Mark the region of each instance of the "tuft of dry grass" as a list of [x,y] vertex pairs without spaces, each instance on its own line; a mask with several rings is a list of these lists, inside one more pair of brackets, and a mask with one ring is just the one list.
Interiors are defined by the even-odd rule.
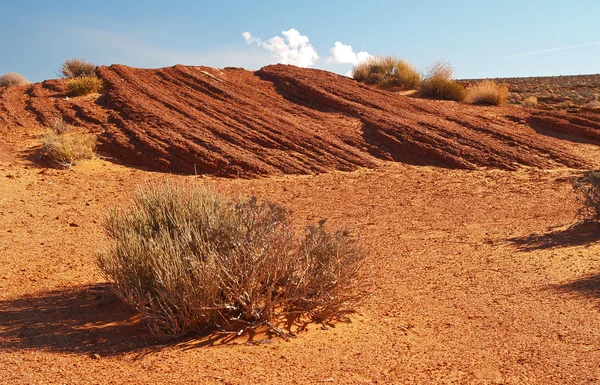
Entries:
[[4,74],[0,76],[0,86],[26,85],[31,83],[22,75],[17,73],[11,72]]
[[154,184],[139,189],[130,207],[110,212],[105,226],[112,243],[109,248],[97,254],[97,263],[102,274],[114,283],[114,289],[118,296],[142,314],[151,332],[159,337],[175,337],[209,328],[224,329],[230,324],[242,325],[243,330],[264,326],[286,339],[286,333],[277,327],[281,316],[307,315],[321,319],[343,312],[344,306],[355,297],[358,272],[364,258],[354,239],[345,231],[327,232],[323,221],[307,227],[301,237],[294,233],[289,211],[274,203],[260,202],[255,198],[247,200],[227,200],[207,187],[190,184]]
[[96,65],[92,63],[79,58],[73,58],[64,61],[59,69],[62,76],[66,78],[72,79],[80,77],[86,77],[95,75]]
[[57,117],[52,120],[50,127],[55,134],[59,135],[66,134],[70,129],[70,125],[64,121],[62,117]]
[[103,81],[94,75],[90,76],[86,76],[70,79],[67,83],[67,89],[69,93],[74,96],[81,96],[89,94],[95,92],[100,92],[103,87]]
[[467,90],[466,102],[479,105],[500,105],[505,104],[508,100],[509,94],[507,85],[500,85],[491,80],[485,80],[470,86]]
[[414,89],[420,84],[420,76],[417,70],[411,64],[406,61],[389,56],[385,57],[372,57],[361,63],[353,67],[352,72],[352,76],[355,80],[369,84],[384,87],[400,87],[404,89]]
[[424,80],[421,83],[420,90],[421,96],[432,98],[445,100],[460,101],[464,100],[467,96],[466,89],[461,85],[452,80],[453,70],[449,63],[442,61],[436,61],[428,70]]
[[569,108],[576,107],[576,104],[570,100],[565,100],[567,101],[564,101],[555,105],[556,108],[563,109]]
[[428,68],[425,78],[430,78],[443,79],[449,81],[453,79],[454,71],[452,65],[448,62],[442,60],[438,60]]
[[46,136],[43,145],[43,150],[46,156],[59,165],[67,168],[77,164],[80,160],[87,160],[93,158],[96,142],[96,136],[89,134],[79,134],[66,132],[61,134],[53,132]]
[[582,106],[585,109],[596,110],[600,109],[600,101],[598,100],[594,100],[587,103]]
[[536,107],[538,104],[538,100],[536,96],[529,96],[521,102],[522,106],[525,107]]

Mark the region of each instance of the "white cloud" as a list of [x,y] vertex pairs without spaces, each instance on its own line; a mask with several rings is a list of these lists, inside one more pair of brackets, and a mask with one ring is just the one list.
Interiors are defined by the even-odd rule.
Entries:
[[372,56],[368,52],[364,51],[359,52],[355,53],[351,45],[346,45],[338,41],[337,43],[336,41],[334,47],[330,48],[331,56],[326,59],[326,62],[329,63],[334,62],[340,64],[350,64],[355,65],[365,61]]
[[260,39],[259,39],[255,37],[249,32],[248,32],[241,33],[247,44],[250,44],[255,42],[260,43]]
[[296,29],[293,28],[282,32],[284,38],[276,36],[264,42],[259,38],[255,37],[249,32],[242,33],[244,40],[249,44],[255,43],[267,50],[271,52],[277,63],[286,64],[290,64],[302,67],[308,67],[314,65],[319,58],[318,54],[310,42],[308,37],[300,34]]

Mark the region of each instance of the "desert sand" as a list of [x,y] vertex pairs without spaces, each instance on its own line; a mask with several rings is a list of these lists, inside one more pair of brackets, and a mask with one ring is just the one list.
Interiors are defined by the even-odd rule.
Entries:
[[[151,71],[117,65],[97,69],[108,85],[105,94],[65,99],[63,80],[0,89],[0,345],[0,384],[117,384],[180,383],[235,384],[391,384],[395,383],[524,384],[579,384],[600,382],[600,263],[598,226],[577,221],[578,204],[570,179],[600,165],[600,115],[593,112],[570,113],[517,107],[476,107],[460,103],[425,100],[377,90],[328,72],[278,65],[256,71],[179,66]],[[126,204],[139,184],[168,180],[190,180],[208,184],[228,196],[256,196],[289,207],[298,226],[327,217],[333,227],[346,226],[368,250],[363,280],[368,293],[346,323],[312,324],[289,341],[245,335],[234,339],[213,333],[171,342],[157,340],[148,333],[138,315],[117,300],[95,266],[94,252],[109,242],[102,225],[108,208]],[[76,130],[99,134],[99,158],[67,169],[51,168],[40,149],[42,138],[58,114]]]

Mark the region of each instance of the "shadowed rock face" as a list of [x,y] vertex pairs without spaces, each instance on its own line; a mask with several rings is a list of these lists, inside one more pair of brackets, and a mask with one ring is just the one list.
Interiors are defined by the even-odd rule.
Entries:
[[456,103],[411,98],[365,86],[351,79],[324,71],[283,65],[268,66],[256,72],[233,68],[221,70],[205,67],[178,66],[159,69],[137,69],[121,65],[98,68],[97,73],[106,83],[105,93],[100,98],[78,98],[66,100],[64,82],[56,80],[28,86],[0,89],[0,131],[17,129],[33,123],[47,125],[59,114],[69,123],[99,133],[100,151],[127,163],[159,171],[249,177],[276,174],[303,174],[333,170],[352,170],[358,167],[374,167],[382,160],[465,169],[483,166],[509,170],[524,166],[544,168],[567,167],[586,168],[590,163],[573,149],[571,139],[547,134],[556,131],[585,143],[600,143],[600,114],[584,113],[575,115],[514,107],[478,107]]

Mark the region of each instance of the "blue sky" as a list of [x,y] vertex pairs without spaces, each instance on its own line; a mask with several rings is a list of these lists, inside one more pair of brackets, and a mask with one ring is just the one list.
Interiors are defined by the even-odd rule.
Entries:
[[436,60],[443,59],[453,64],[457,78],[560,75],[600,73],[600,1],[505,0],[496,2],[463,0],[447,1],[355,0],[251,1],[124,1],[103,0],[99,1],[3,1],[0,28],[0,73],[19,71],[33,82],[56,77],[57,69],[65,58],[81,57],[100,65],[119,63],[139,67],[158,67],[182,64],[220,67],[233,66],[254,69],[279,61],[325,69],[344,74],[364,55],[393,55],[409,60],[418,68],[425,68]]

